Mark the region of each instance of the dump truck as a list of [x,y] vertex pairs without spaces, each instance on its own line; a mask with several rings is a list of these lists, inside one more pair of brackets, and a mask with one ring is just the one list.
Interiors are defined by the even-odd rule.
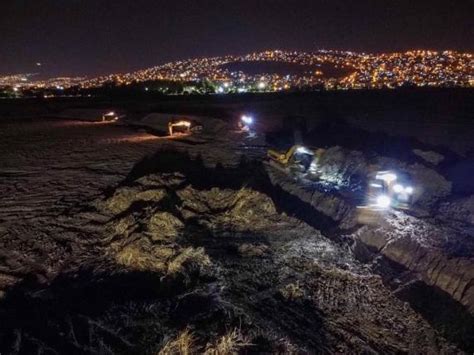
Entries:
[[102,115],[102,122],[113,122],[117,121],[121,118],[125,117],[126,116],[122,114],[122,115],[114,111],[108,111]]
[[190,134],[202,131],[202,124],[194,120],[189,119],[185,118],[173,118],[168,124],[168,131],[170,136],[183,135]]

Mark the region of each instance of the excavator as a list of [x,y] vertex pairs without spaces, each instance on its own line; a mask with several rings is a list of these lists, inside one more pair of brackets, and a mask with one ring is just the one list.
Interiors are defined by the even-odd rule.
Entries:
[[[387,171],[375,171],[369,174],[363,179],[364,183],[367,187],[365,190],[366,198],[365,204],[361,207],[377,210],[384,210],[389,208],[406,209],[410,207],[413,202],[413,197],[415,190],[410,182],[410,178],[404,174],[397,173],[388,169]],[[310,149],[302,145],[294,145],[287,151],[281,152],[271,149],[267,151],[267,155],[270,165],[278,169],[295,176],[299,176],[314,181],[319,180],[323,181],[328,178],[321,175],[318,166],[321,158],[327,150],[323,149]]]
[[[374,169],[359,181],[359,177],[354,175],[355,180],[358,182],[353,185],[361,184],[366,187],[361,190],[366,193],[364,207],[371,209],[384,210],[389,208],[406,209],[410,207],[413,202],[415,190],[411,183],[410,177],[405,174],[389,170],[381,171],[374,167]],[[270,165],[289,174],[314,181],[330,181],[333,183],[341,179],[334,175],[334,172],[326,173],[323,166],[318,166],[325,158],[321,159],[328,150],[321,148],[317,149],[305,147],[302,143],[302,137],[303,123],[298,122],[294,124],[293,132],[295,145],[294,145],[286,151],[281,152],[273,149],[267,150],[267,155]]]
[[324,151],[324,149],[317,149],[313,150],[302,145],[294,145],[285,152],[278,151],[271,149],[267,151],[267,157],[269,158],[270,164],[280,169],[289,172],[293,172],[305,174],[309,172],[314,168],[317,161]]

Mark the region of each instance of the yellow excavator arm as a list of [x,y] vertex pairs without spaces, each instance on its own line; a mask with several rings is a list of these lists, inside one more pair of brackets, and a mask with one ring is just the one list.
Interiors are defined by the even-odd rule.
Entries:
[[301,145],[294,145],[287,152],[282,152],[271,149],[267,151],[267,155],[271,162],[275,162],[279,166],[285,169],[292,167],[305,172],[312,167],[315,168],[314,164],[318,164],[325,151],[324,149],[309,149]]
[[287,165],[290,159],[298,147],[297,145],[293,145],[287,152],[282,152],[271,149],[270,148],[267,152],[267,156],[271,159],[283,165]]

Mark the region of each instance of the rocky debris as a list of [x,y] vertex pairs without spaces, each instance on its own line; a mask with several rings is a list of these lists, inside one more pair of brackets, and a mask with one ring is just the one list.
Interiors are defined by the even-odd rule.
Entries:
[[474,195],[467,197],[444,202],[440,204],[438,211],[439,215],[437,216],[445,220],[450,220],[459,221],[467,223],[474,225]]
[[416,155],[420,157],[427,162],[433,164],[433,165],[437,165],[443,161],[445,157],[441,154],[433,151],[425,151],[418,149],[413,149],[413,153]]
[[94,203],[101,213],[110,215],[113,219],[106,225],[112,241],[108,253],[118,264],[134,270],[152,270],[169,276],[183,270],[183,266],[192,263],[201,267],[209,266],[210,261],[202,248],[180,247],[188,225],[198,219],[199,224],[211,231],[226,229],[236,232],[245,232],[250,225],[255,229],[269,227],[266,217],[275,215],[276,211],[270,199],[254,191],[245,189],[236,190],[212,188],[208,190],[197,190],[185,182],[183,174],[176,174],[148,175],[133,182],[131,186],[120,187],[109,197],[103,201],[99,200]]
[[[307,206],[303,213],[328,217],[335,227],[345,230],[356,229],[352,237],[392,261],[418,274],[426,283],[440,288],[466,307],[470,312],[474,312],[473,293],[474,248],[465,234],[447,226],[441,226],[401,213],[403,212],[385,215],[375,212],[371,218],[366,218],[368,213],[357,209],[353,201],[348,200],[344,195],[337,192],[320,191],[318,187],[308,182],[292,179],[286,174],[269,166],[268,171],[271,182]],[[415,186],[423,186],[423,196],[417,201],[423,206],[431,206],[450,193],[450,183],[433,170],[418,164],[400,166],[412,176]],[[306,220],[321,230],[331,230],[331,223],[322,223],[323,218],[318,217],[316,221]],[[392,166],[396,165],[391,159],[379,158],[378,165],[381,169],[385,166]],[[465,250],[459,256],[459,248],[453,248],[456,244],[464,246]],[[335,150],[335,155],[343,159],[339,150]],[[359,223],[372,221],[361,227]],[[300,205],[299,210],[304,211],[305,207]],[[355,164],[359,167],[365,164]],[[332,171],[336,176],[338,171]]]
[[163,191],[159,190],[155,190],[141,191],[137,188],[133,188],[124,189],[107,201],[106,204],[108,212],[113,214],[117,214],[125,212],[133,203],[138,201],[153,202],[159,202],[163,197]]
[[[435,286],[444,291],[467,308],[474,315],[474,244],[469,245],[451,229],[436,226],[410,216],[399,213],[395,213],[386,216],[384,225],[376,226],[365,226],[356,231],[353,236],[388,259],[416,273],[429,285]],[[467,248],[461,256],[450,254],[449,244],[456,244],[460,242]]]
[[202,214],[212,216],[213,223],[208,227],[212,229],[225,227],[238,231],[244,231],[251,226],[254,229],[264,228],[268,227],[268,218],[274,217],[276,213],[275,207],[270,198],[257,192],[243,188],[237,191],[228,189],[211,188],[209,191],[197,191],[190,186],[177,192],[182,201],[182,209],[187,219]]
[[351,151],[338,146],[334,147],[331,147],[323,152],[317,161],[316,173],[318,177],[323,183],[327,183],[339,190],[348,190],[354,193],[366,190],[365,189],[369,172],[369,163],[362,153],[358,151]]
[[406,167],[406,171],[409,173],[415,187],[415,200],[418,205],[428,208],[432,208],[437,203],[451,194],[452,183],[434,170],[417,163],[415,163]]
[[303,298],[305,296],[305,292],[302,288],[299,283],[299,281],[295,282],[297,283],[290,283],[286,285],[279,290],[282,296],[283,297],[287,300],[292,301]]
[[238,248],[239,254],[243,257],[261,257],[268,253],[269,253],[269,248],[268,246],[263,244],[259,244],[243,243]]
[[[340,195],[336,193],[330,194],[323,190],[321,190],[311,182],[307,181],[293,180],[287,174],[268,166],[267,170],[270,181],[276,188],[280,188],[287,193],[310,206],[309,210],[301,213],[307,214],[307,218],[313,218],[315,223],[339,225],[342,229],[349,229],[354,227],[358,224],[356,206],[347,201]],[[301,211],[304,208],[299,206],[294,208]],[[315,215],[319,215],[322,218],[314,218]],[[309,216],[312,213],[313,217]]]
[[178,334],[175,338],[168,340],[158,353],[160,355],[183,354],[190,354],[201,353],[205,355],[231,354],[235,354],[245,349],[252,350],[253,345],[250,338],[243,334],[241,330],[235,327],[234,329],[221,336],[220,338],[216,338],[213,342],[208,342],[205,347],[199,345],[199,339],[192,334],[188,328]]
[[179,219],[170,213],[168,212],[157,212],[152,215],[149,222],[147,231],[150,235],[153,241],[165,240],[169,240],[175,238],[180,232],[184,227],[184,223]]

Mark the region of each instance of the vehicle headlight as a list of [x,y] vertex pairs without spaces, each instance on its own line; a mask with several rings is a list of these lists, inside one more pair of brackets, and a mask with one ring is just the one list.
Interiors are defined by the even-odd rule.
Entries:
[[243,122],[248,125],[251,125],[253,122],[253,117],[251,116],[243,115],[241,118],[242,122]]
[[401,193],[406,189],[400,184],[395,184],[393,187],[393,191],[396,193]]
[[311,154],[313,153],[310,150],[303,146],[299,146],[296,150],[296,152],[300,153]]
[[380,179],[384,181],[389,184],[394,181],[397,180],[397,176],[395,173],[387,172],[380,172],[376,174],[376,179]]
[[389,196],[385,195],[379,195],[376,200],[376,203],[377,207],[384,208],[384,209],[390,207],[392,201],[391,200]]

